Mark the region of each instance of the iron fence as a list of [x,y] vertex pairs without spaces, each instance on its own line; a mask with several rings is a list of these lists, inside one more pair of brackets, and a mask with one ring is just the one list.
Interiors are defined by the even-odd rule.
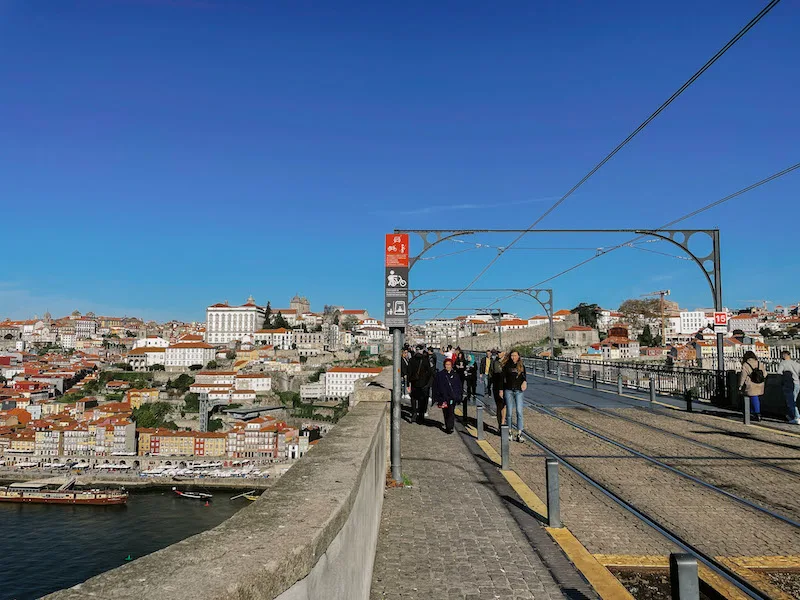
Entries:
[[525,366],[536,375],[558,376],[559,371],[564,381],[573,378],[573,373],[580,380],[592,380],[596,373],[597,383],[617,385],[620,377],[623,388],[648,392],[652,379],[657,394],[674,396],[684,398],[689,393],[694,399],[723,404],[727,402],[726,376],[714,370],[686,367],[610,361],[585,361],[561,358],[546,359],[524,358]]

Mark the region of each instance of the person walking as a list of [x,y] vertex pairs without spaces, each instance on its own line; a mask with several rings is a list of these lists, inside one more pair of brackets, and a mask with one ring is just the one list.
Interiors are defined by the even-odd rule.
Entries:
[[443,410],[444,430],[447,434],[453,434],[455,423],[455,405],[462,400],[462,384],[461,380],[454,370],[452,359],[445,359],[444,364],[444,369],[436,374],[433,387],[433,395],[435,403]]
[[453,368],[461,380],[462,382],[462,386],[463,388],[466,377],[467,360],[463,352],[459,351],[456,355],[453,360]]
[[470,354],[468,358],[468,363],[465,372],[466,393],[467,401],[470,402],[476,398],[476,393],[478,374],[478,367],[474,355]]
[[800,363],[791,359],[791,355],[788,351],[784,351],[780,354],[782,359],[778,366],[778,372],[782,374],[782,388],[786,402],[788,422],[792,424],[800,424],[800,411],[798,411],[797,403],[798,395],[800,395]]
[[491,392],[491,380],[490,371],[493,351],[487,351],[483,358],[481,359],[479,367],[479,372],[481,380],[484,386],[484,397],[490,396]]
[[751,412],[755,421],[761,421],[760,410],[760,398],[764,393],[765,388],[766,372],[763,365],[752,350],[744,353],[742,360],[742,370],[739,377],[739,386],[742,393],[750,398],[751,408]]
[[432,371],[428,357],[423,354],[424,346],[418,344],[414,356],[410,359],[408,367],[408,377],[409,385],[408,389],[411,395],[412,411],[411,421],[420,424],[424,423],[424,416],[427,411],[427,404],[429,396]]
[[523,428],[523,402],[524,392],[527,388],[526,370],[518,351],[512,350],[508,358],[503,365],[503,388],[501,393],[506,403],[507,423],[512,433],[514,429],[513,421],[516,413],[516,434],[511,436],[518,442],[523,442],[522,434]]
[[409,348],[405,347],[402,352],[401,363],[401,375],[403,391],[403,395],[404,399],[410,399],[410,396],[408,394],[408,365],[411,357]]
[[496,415],[498,423],[498,434],[501,426],[505,423],[506,417],[506,403],[503,397],[504,378],[503,377],[503,365],[504,353],[501,351],[494,351],[491,365],[491,381],[496,408]]

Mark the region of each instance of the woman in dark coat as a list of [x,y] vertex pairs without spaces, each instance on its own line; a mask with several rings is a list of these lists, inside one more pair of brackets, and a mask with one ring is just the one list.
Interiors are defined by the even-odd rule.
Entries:
[[444,364],[444,369],[436,374],[433,385],[433,399],[440,408],[442,408],[444,421],[444,431],[449,434],[453,434],[455,422],[455,405],[462,400],[463,387],[461,379],[455,372],[453,368],[453,361],[450,359],[445,359]]

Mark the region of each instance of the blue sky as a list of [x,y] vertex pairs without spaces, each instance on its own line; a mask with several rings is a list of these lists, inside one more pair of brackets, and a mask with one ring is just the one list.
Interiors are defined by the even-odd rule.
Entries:
[[[225,299],[242,303],[248,295],[283,306],[296,291],[308,296],[315,310],[330,302],[382,313],[382,235],[396,228],[526,228],[681,84],[765,4],[739,0],[661,3],[621,2],[479,2],[336,3],[193,0],[0,0],[0,189],[4,258],[0,286],[0,317],[87,310],[160,319],[203,319],[205,305]],[[622,152],[539,226],[543,228],[653,228],[800,160],[800,116],[797,112],[800,6],[784,1]],[[686,227],[722,229],[724,302],[734,307],[761,298],[785,304],[800,301],[800,262],[795,251],[800,171],[687,222]],[[685,260],[625,248],[551,282],[559,309],[590,300],[612,308],[626,298],[666,287],[684,307],[710,306],[710,293],[697,267]],[[507,252],[476,287],[530,286],[594,253],[590,250],[523,250]],[[410,275],[413,288],[463,287],[494,255],[489,247],[418,263]],[[538,234],[521,241],[520,247],[596,248],[624,241],[622,235],[574,236]],[[539,311],[526,300],[512,299],[501,306],[528,316]],[[465,309],[486,306],[493,298],[477,293],[454,304]],[[431,257],[466,249],[463,243],[447,242],[430,251]],[[503,246],[514,236],[501,235],[472,240]],[[429,306],[444,306],[448,298],[432,298]],[[672,253],[663,243],[646,247]]]

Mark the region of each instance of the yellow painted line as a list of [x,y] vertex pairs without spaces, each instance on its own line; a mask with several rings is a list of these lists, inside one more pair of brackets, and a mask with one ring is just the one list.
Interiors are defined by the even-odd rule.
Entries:
[[[595,558],[606,567],[628,569],[669,569],[669,557],[657,555],[616,555],[594,554]],[[750,597],[742,592],[735,586],[700,563],[698,569],[698,577],[723,597],[729,600],[748,600]]]
[[564,528],[546,528],[549,533],[567,555],[571,562],[579,569],[603,600],[634,600],[634,598],[617,578],[592,555],[588,551],[571,532]]
[[768,556],[740,557],[732,558],[732,560],[741,566],[750,569],[800,569],[800,556],[796,555],[790,555],[786,556]]
[[533,512],[546,519],[547,517],[547,507],[537,495],[524,483],[516,472],[508,470],[506,471],[501,471],[502,474],[518,495]]
[[724,565],[741,577],[745,578],[762,592],[769,596],[773,600],[797,600],[792,597],[773,585],[767,577],[758,571],[749,569],[738,564],[735,559],[731,559],[724,557],[717,557],[717,561]]
[[602,564],[607,567],[628,568],[669,568],[669,557],[657,555],[618,555],[596,554],[593,556]]
[[467,425],[466,428],[467,433],[473,437],[477,437],[477,429],[471,425]]
[[478,440],[477,443],[487,456],[490,460],[499,466],[501,463],[501,458],[500,456],[489,443],[488,441],[484,440]]

